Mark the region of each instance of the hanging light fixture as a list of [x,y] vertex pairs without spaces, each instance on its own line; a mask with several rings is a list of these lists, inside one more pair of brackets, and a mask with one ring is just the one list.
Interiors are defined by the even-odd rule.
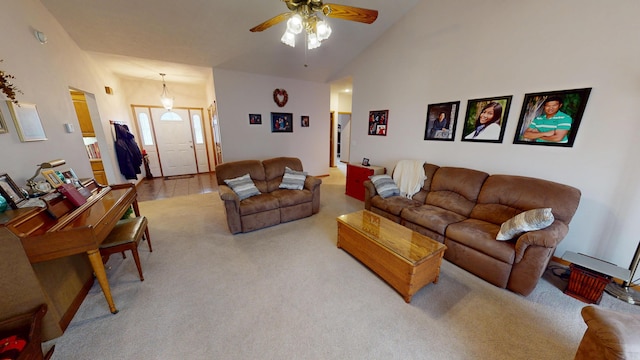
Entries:
[[173,104],[174,100],[170,95],[164,79],[165,73],[161,73],[159,74],[162,78],[163,84],[163,90],[160,99],[163,106],[167,111],[171,111]]

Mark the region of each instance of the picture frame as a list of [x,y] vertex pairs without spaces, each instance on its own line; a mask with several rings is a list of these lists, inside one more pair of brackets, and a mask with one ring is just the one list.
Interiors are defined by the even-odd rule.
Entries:
[[43,176],[47,181],[53,188],[57,188],[58,187],[64,183],[62,179],[60,179],[60,178],[55,170],[50,169],[46,169],[41,171],[41,173]]
[[9,131],[6,124],[2,111],[0,111],[0,134],[6,133],[10,132]]
[[367,158],[363,158],[362,163],[363,166],[370,166],[369,159]]
[[460,101],[455,101],[451,102],[448,102],[436,104],[428,104],[425,126],[424,140],[451,141],[454,141],[457,123],[458,113],[460,105]]
[[69,169],[62,171],[61,172],[64,178],[67,179],[68,179],[73,183],[79,182],[79,178],[75,172],[72,168],[69,168]]
[[[591,88],[576,89],[525,94],[518,124],[513,143],[518,144],[571,147],[574,143],[590,94]],[[545,132],[540,130],[546,130],[547,135],[541,135]]]
[[309,116],[305,115],[302,115],[301,118],[301,127],[309,127],[310,123],[310,121]]
[[[495,143],[502,143],[507,122],[510,106],[512,99],[512,95],[502,96],[486,98],[468,100],[462,137],[462,141],[484,142]],[[487,115],[491,116],[488,120]]]
[[292,122],[293,117],[292,113],[287,113],[271,112],[271,133],[293,132],[293,120]]
[[5,174],[0,174],[0,195],[2,195],[12,209],[18,209],[20,204],[28,200],[22,191],[10,177],[8,174],[4,173]]
[[377,110],[369,112],[369,122],[368,135],[385,136],[387,135],[388,127],[388,122],[389,110]]
[[47,138],[41,121],[35,104],[23,103],[22,102],[18,105],[7,99],[7,103],[18,133],[19,137],[22,142],[41,141],[47,140]]
[[262,123],[261,114],[249,114],[249,124],[254,125],[261,125]]

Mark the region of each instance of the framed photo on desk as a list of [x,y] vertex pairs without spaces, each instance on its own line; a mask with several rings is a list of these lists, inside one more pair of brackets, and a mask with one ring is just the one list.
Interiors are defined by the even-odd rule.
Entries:
[[18,209],[18,205],[27,200],[22,191],[9,176],[9,175],[5,173],[0,175],[0,195],[2,195],[11,207],[13,209]]

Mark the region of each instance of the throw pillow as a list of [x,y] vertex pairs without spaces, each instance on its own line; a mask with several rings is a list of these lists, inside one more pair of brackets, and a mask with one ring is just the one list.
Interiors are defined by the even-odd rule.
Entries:
[[302,190],[304,187],[304,185],[307,174],[306,172],[301,172],[293,170],[285,166],[285,172],[282,180],[279,186],[280,189]]
[[384,175],[374,175],[369,177],[371,181],[375,187],[377,192],[382,198],[386,198],[392,196],[397,196],[401,194],[399,189],[393,180],[390,175]]
[[541,208],[537,209],[534,209],[523,212],[504,222],[501,226],[501,228],[496,238],[498,240],[510,240],[518,234],[524,232],[543,229],[549,226],[553,223],[554,219],[551,208]]
[[238,196],[242,200],[257,195],[261,194],[251,179],[249,174],[236,178],[232,179],[225,179],[224,181]]

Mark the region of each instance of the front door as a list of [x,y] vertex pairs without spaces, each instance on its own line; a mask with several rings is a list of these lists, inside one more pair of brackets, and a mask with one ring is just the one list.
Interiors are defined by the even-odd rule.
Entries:
[[197,169],[192,134],[188,109],[174,109],[169,112],[162,108],[153,108],[151,109],[161,167],[164,176],[171,176],[198,173]]

